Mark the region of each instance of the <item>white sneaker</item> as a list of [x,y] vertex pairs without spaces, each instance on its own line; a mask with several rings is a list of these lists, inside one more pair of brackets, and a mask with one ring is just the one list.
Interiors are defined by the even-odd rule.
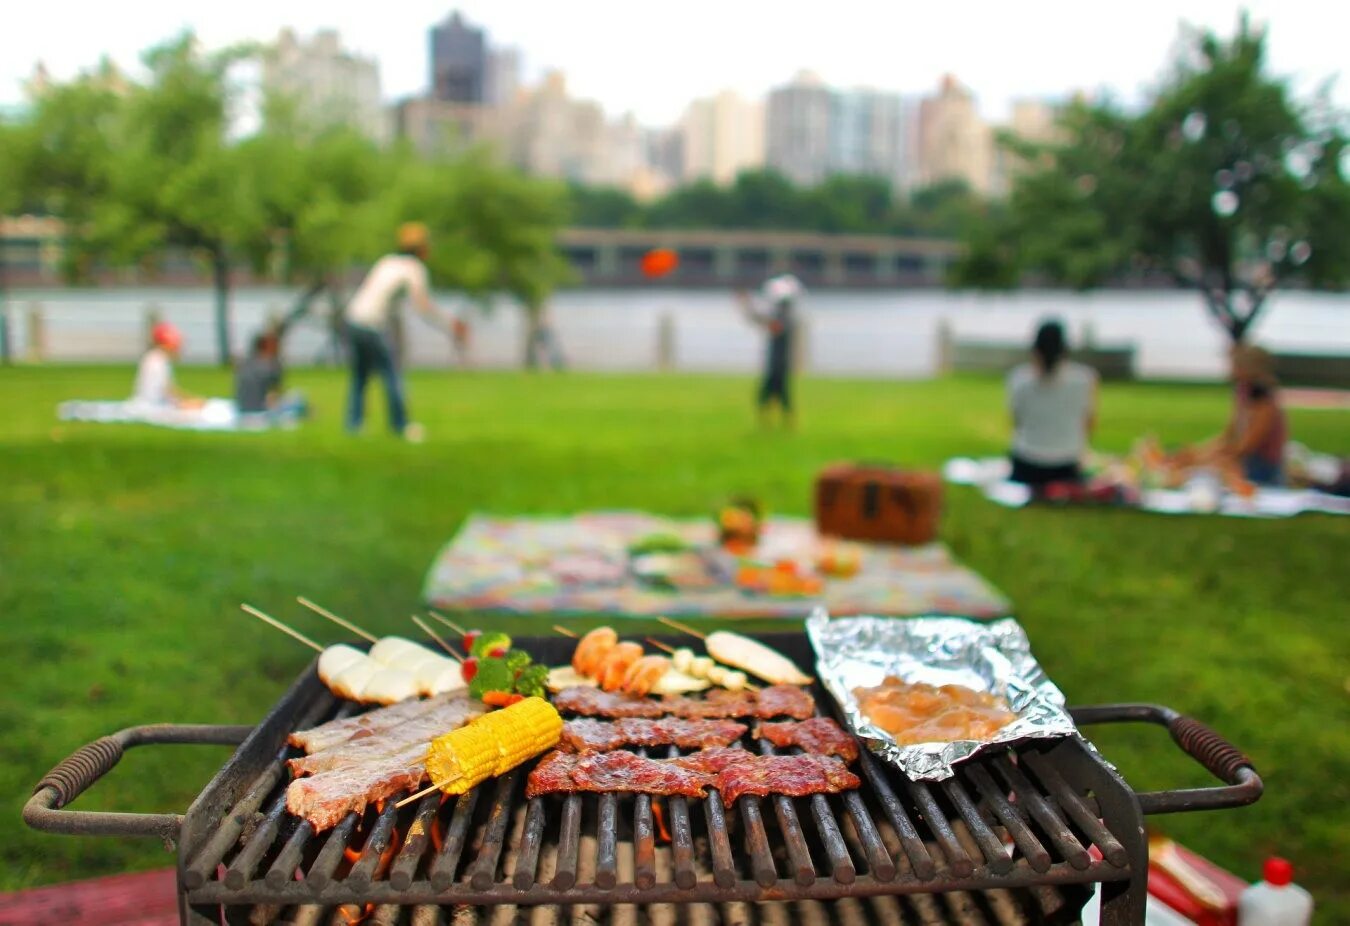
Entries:
[[424,443],[426,436],[426,432],[424,426],[419,423],[409,423],[405,427],[402,433],[403,438],[411,443],[418,444]]

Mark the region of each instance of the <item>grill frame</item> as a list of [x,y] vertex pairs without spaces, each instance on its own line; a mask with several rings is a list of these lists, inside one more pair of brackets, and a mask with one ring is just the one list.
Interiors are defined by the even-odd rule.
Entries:
[[[87,746],[42,781],[24,816],[37,829],[88,834],[178,835],[179,913],[184,924],[219,923],[221,912],[253,905],[430,904],[510,905],[708,903],[808,900],[1101,883],[1103,923],[1143,923],[1147,866],[1143,814],[1247,804],[1259,797],[1262,783],[1243,756],[1205,728],[1165,708],[1133,704],[1078,709],[1079,722],[1151,721],[1166,724],[1178,743],[1230,786],[1137,795],[1102,758],[1078,739],[1024,745],[1015,764],[999,754],[968,761],[956,779],[940,784],[915,784],[864,752],[861,791],[836,798],[744,798],[724,813],[719,800],[669,802],[675,835],[673,879],[659,882],[635,840],[636,878],[622,882],[602,863],[592,881],[576,884],[576,848],[584,809],[599,817],[600,854],[613,859],[619,814],[640,831],[651,832],[650,801],[639,797],[544,797],[518,810],[525,769],[473,791],[450,811],[436,811],[436,794],[411,808],[413,817],[438,815],[450,822],[445,838],[456,856],[451,863],[420,863],[425,845],[408,866],[396,859],[385,878],[370,878],[370,855],[343,877],[333,877],[358,820],[353,815],[325,834],[306,838],[307,823],[290,829],[276,789],[285,790],[286,735],[327,719],[342,705],[319,682],[312,662],[195,799],[185,815],[83,814],[57,810],[114,765],[123,748],[149,742],[235,742],[246,728],[197,728],[174,739],[175,727],[136,728]],[[504,869],[502,860],[515,812],[526,815],[525,827],[540,831],[532,860],[536,865],[544,831],[558,817],[563,863],[551,884]],[[692,815],[707,816],[708,851],[704,878],[695,873],[689,831]],[[518,641],[541,661],[566,662],[571,644],[558,637]],[[763,635],[762,639],[804,664],[810,664],[810,645],[801,633]],[[786,839],[788,858],[774,862],[765,820],[781,835],[812,828],[818,838]],[[486,807],[499,839],[483,839],[475,858],[470,840]],[[1014,864],[998,859],[998,827],[1010,834],[1018,848]],[[948,820],[954,810],[981,852],[966,852]],[[364,819],[372,841],[383,824],[386,835],[396,814],[388,808],[382,821],[369,809]],[[887,827],[899,849],[888,849],[880,839],[858,838],[868,824]],[[741,825],[719,848],[715,832],[723,816]],[[293,871],[306,861],[306,881],[292,880],[277,872]],[[847,818],[851,825],[853,852],[837,832]],[[834,703],[818,684],[814,690],[820,708]],[[728,877],[727,859],[741,860],[741,872]],[[268,834],[240,846],[240,833]]]

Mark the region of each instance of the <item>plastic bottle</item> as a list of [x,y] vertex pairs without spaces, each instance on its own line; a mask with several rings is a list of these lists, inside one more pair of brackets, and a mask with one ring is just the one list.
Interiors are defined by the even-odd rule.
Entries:
[[1266,860],[1263,867],[1263,879],[1246,888],[1240,896],[1238,910],[1238,926],[1305,926],[1312,920],[1313,898],[1304,888],[1292,883],[1293,871],[1292,864],[1283,858],[1271,857]]

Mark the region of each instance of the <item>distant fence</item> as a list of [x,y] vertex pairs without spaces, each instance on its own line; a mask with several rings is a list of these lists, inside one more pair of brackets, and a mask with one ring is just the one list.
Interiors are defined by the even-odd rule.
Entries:
[[[945,372],[1005,373],[1029,358],[1028,344],[960,339],[953,336],[947,326],[941,325],[938,332],[939,346],[939,368]],[[1081,346],[1069,350],[1072,359],[1095,370],[1102,380],[1130,380],[1135,378],[1135,348],[1131,345],[1104,346],[1096,344],[1089,330]]]

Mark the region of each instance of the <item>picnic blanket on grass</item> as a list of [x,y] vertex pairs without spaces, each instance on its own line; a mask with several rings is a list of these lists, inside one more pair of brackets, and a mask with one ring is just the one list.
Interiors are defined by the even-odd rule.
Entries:
[[57,412],[59,420],[104,423],[136,423],[184,430],[207,431],[259,431],[279,427],[287,428],[296,426],[300,420],[297,414],[240,414],[233,399],[209,398],[198,408],[180,408],[175,406],[155,405],[136,401],[76,400],[60,403]]
[[[1238,517],[1281,518],[1311,512],[1334,514],[1350,514],[1350,499],[1309,488],[1258,487],[1250,497],[1244,497],[1220,489],[1215,480],[1204,479],[1180,488],[1138,488],[1130,500],[1118,503],[1116,507],[1131,507],[1162,514],[1213,514]],[[1031,489],[1023,484],[1009,481],[1010,462],[1002,457],[980,459],[958,458],[947,461],[943,468],[943,477],[948,483],[976,486],[989,501],[1011,508],[1024,507],[1033,501]]]
[[[496,517],[474,514],[437,556],[426,578],[422,596],[430,606],[442,609],[523,613],[555,612],[644,617],[660,615],[712,616],[738,618],[802,618],[822,604],[834,615],[909,615],[937,613],[992,619],[1010,613],[1009,602],[977,574],[958,563],[941,543],[905,548],[860,543],[861,569],[849,578],[826,578],[819,596],[786,597],[748,591],[735,584],[736,569],[741,560],[718,547],[712,519],[675,520],[641,512],[595,512],[566,517]],[[638,539],[660,533],[677,535],[708,560],[710,580],[704,587],[671,589],[654,586],[633,569],[628,548]],[[772,563],[784,559],[814,564],[821,541],[808,519],[776,517],[767,520],[758,545],[746,558]]]

